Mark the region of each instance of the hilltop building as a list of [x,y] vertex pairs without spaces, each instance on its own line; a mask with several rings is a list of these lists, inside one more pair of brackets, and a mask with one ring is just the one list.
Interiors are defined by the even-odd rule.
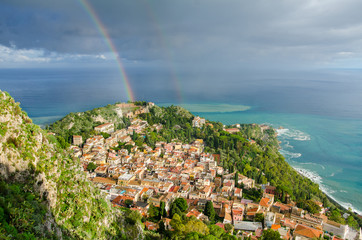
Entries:
[[206,122],[207,121],[203,118],[199,118],[201,117],[198,116],[194,117],[194,118],[192,122],[192,126],[195,127],[201,128]]
[[110,134],[114,132],[114,124],[112,123],[106,123],[95,127],[94,130],[97,132],[101,132],[108,133]]

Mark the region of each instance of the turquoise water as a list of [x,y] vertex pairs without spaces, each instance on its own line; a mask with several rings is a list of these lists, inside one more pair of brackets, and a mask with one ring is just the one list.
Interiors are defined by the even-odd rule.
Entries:
[[[351,207],[358,212],[362,211],[362,71],[358,70],[345,71],[264,73],[260,72],[236,73],[215,72],[178,73],[176,81],[168,71],[147,69],[126,69],[137,100],[152,101],[156,103],[168,103],[181,104],[194,113],[212,120],[220,121],[225,124],[242,123],[267,123],[277,128],[282,125],[285,129],[278,132],[281,142],[281,152],[292,166],[301,170],[315,181],[321,184],[322,189],[346,207]],[[42,125],[48,124],[61,118],[70,112],[84,111],[119,101],[126,101],[126,91],[117,69],[0,69],[0,89],[8,91],[36,123]]]

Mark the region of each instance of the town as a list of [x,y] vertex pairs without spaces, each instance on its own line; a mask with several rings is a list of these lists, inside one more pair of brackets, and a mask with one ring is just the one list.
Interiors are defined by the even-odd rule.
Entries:
[[[130,126],[117,130],[114,123],[105,123],[94,128],[98,135],[83,140],[81,136],[73,136],[72,155],[79,159],[90,180],[105,194],[115,207],[127,207],[139,212],[144,218],[145,227],[151,231],[157,231],[162,221],[165,229],[172,230],[172,219],[162,215],[159,221],[153,221],[150,209],[163,207],[166,212],[170,212],[174,201],[181,198],[187,202],[186,217],[194,217],[202,221],[210,221],[206,207],[211,201],[216,217],[212,216],[216,225],[242,239],[259,239],[264,231],[270,229],[279,233],[282,239],[324,239],[357,239],[361,235],[349,227],[332,221],[324,214],[326,210],[321,202],[314,201],[320,208],[320,212],[313,214],[297,207],[296,203],[285,197],[285,204],[276,200],[276,187],[269,184],[256,184],[255,180],[242,175],[236,171],[232,172],[220,166],[219,155],[205,152],[205,143],[201,138],[187,144],[174,138],[169,142],[162,141],[156,142],[154,149],[146,144],[139,146],[134,141],[134,136],[144,136],[147,129],[158,131],[163,128],[162,124],[149,125],[147,121],[141,119],[136,116],[147,111],[153,106],[153,102],[140,107],[135,111],[124,111],[126,109],[132,109],[133,104],[121,104],[119,108],[123,110],[123,115],[130,119]],[[243,192],[252,190],[259,191],[262,195],[260,201],[254,201],[243,197]],[[192,123],[194,128],[200,128],[207,123],[203,118],[195,117]],[[237,125],[232,128],[224,130],[232,134],[239,131],[241,125]],[[255,144],[254,140],[250,139],[251,144]]]

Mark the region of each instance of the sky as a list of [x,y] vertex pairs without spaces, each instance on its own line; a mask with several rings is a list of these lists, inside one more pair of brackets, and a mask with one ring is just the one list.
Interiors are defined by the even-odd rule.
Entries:
[[[166,65],[176,69],[235,69],[246,68],[267,69],[360,68],[362,61],[362,0],[298,0],[294,1],[266,0],[253,1],[235,0],[184,0],[180,1],[162,0],[109,0],[105,1],[87,0],[102,23],[125,66],[158,67]],[[115,63],[115,58],[101,33],[92,20],[80,0],[0,0],[0,68],[96,66],[110,66]]]

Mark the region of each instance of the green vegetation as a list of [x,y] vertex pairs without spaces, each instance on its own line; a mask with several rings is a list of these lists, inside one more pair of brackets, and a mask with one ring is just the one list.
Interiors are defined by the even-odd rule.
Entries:
[[72,143],[72,139],[73,135],[79,135],[86,139],[91,136],[96,134],[93,129],[97,126],[102,124],[106,122],[111,122],[115,123],[115,128],[119,129],[124,128],[128,124],[129,126],[129,120],[124,117],[120,117],[117,113],[118,107],[115,105],[107,105],[107,106],[79,113],[70,113],[60,120],[55,122],[49,126],[47,126],[47,130],[55,133],[69,143]]
[[94,162],[90,162],[87,167],[87,170],[93,172],[97,167],[97,166]]
[[267,229],[269,230],[263,231],[263,233],[261,239],[264,240],[280,240],[281,238],[280,233],[271,229]]
[[207,217],[208,216],[210,222],[214,222],[216,213],[215,212],[212,201],[208,201],[205,206],[204,213]]
[[143,238],[140,221],[142,217],[136,212],[125,209],[113,208],[100,191],[88,181],[86,175],[80,168],[80,162],[76,159],[71,159],[66,148],[68,143],[61,135],[56,137],[49,135],[34,124],[9,95],[0,92],[0,113],[3,117],[1,124],[7,122],[5,131],[0,132],[5,135],[0,138],[2,148],[0,152],[1,159],[6,159],[0,165],[1,178],[0,183],[0,239],[125,239]]
[[214,225],[207,225],[193,216],[189,217],[182,215],[175,214],[171,220],[170,224],[174,231],[165,231],[163,236],[167,239],[202,239],[226,239],[224,240],[231,239],[237,239],[235,236],[231,235],[218,226]]
[[55,232],[49,232],[44,223],[45,223],[47,218],[45,214],[49,214],[46,203],[34,190],[31,179],[28,179],[28,184],[11,183],[0,180],[0,239],[50,239],[56,237]]
[[[149,217],[146,219],[159,224],[159,228],[156,232],[160,235],[155,236],[146,233],[146,237],[150,239],[236,239],[235,237],[226,232],[220,227],[210,223],[207,224],[197,219],[193,216],[189,217],[186,216],[186,211],[188,207],[187,202],[184,198],[176,198],[171,205],[168,217],[164,207],[164,203],[162,201],[159,208],[151,204],[148,210]],[[170,224],[173,230],[167,230],[165,226],[164,220],[162,220],[166,217],[172,218]],[[205,209],[205,212],[207,208],[211,216],[216,215],[213,207],[212,202],[208,202],[208,204]]]
[[302,200],[297,203],[297,206],[308,211],[308,212],[313,213],[311,214],[319,213],[321,209],[320,208],[316,203],[311,200]]

